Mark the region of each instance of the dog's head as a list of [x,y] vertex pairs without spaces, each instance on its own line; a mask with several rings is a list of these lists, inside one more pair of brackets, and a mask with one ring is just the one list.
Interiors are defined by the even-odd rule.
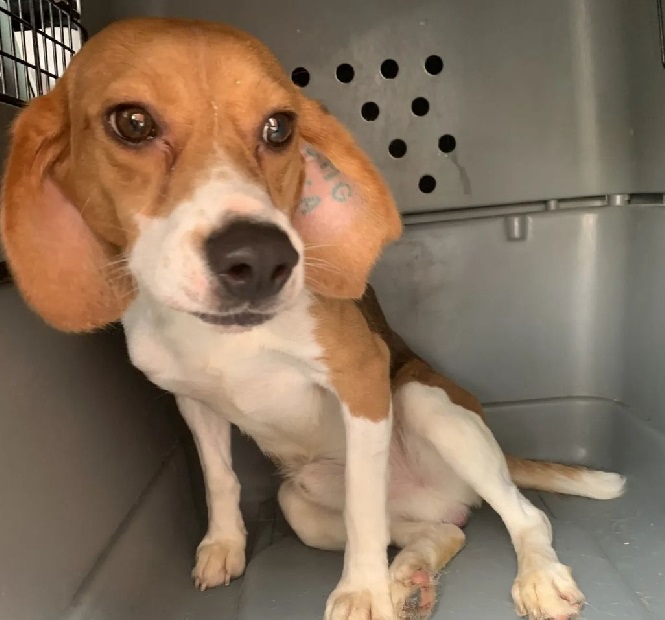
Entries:
[[344,127],[320,105],[304,97],[285,75],[275,57],[257,40],[232,28],[200,22],[146,19],[116,23],[89,41],[50,94],[32,101],[15,122],[2,195],[1,229],[3,242],[16,282],[29,304],[50,324],[65,331],[88,331],[119,319],[138,288],[165,305],[214,324],[246,327],[262,322],[293,301],[305,287],[323,296],[361,297],[370,271],[382,248],[401,233],[401,223],[391,195],[381,177]]

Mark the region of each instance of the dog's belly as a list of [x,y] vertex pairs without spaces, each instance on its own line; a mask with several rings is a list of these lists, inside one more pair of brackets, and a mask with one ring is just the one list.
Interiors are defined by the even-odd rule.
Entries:
[[[388,498],[388,509],[391,519],[398,520],[436,522],[447,522],[462,526],[466,524],[470,509],[479,504],[479,498],[467,484],[461,480],[431,447],[418,438],[404,436],[401,432],[396,432],[391,441]],[[310,500],[331,510],[342,511],[345,503],[345,472],[344,459],[320,458],[301,465],[289,471],[289,476]]]

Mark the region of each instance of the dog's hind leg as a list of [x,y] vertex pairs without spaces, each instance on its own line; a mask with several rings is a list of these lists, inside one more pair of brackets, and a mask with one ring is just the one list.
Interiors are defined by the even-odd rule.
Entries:
[[445,566],[464,547],[465,537],[461,529],[455,525],[444,523],[425,523],[397,521],[391,524],[390,530],[392,543],[401,549],[390,566],[392,585],[392,600],[400,620],[424,620],[430,616],[435,606],[438,575]]
[[309,499],[293,480],[286,480],[280,487],[278,494],[278,500],[283,513],[288,523],[303,543],[314,548],[333,551],[344,550],[347,538],[345,525],[342,513],[320,505]]
[[415,381],[411,381],[398,387],[394,400],[396,414],[405,432],[410,432],[431,443],[453,470],[496,510],[506,525],[517,554],[518,574],[512,592],[518,613],[540,620],[567,620],[578,617],[584,598],[573,579],[569,568],[560,564],[552,545],[551,525],[547,517],[523,496],[511,478],[505,458],[493,435],[478,415],[452,402],[443,389]]
[[[399,520],[390,523],[390,535],[392,544],[401,548],[390,568],[392,582],[391,595],[397,617],[401,620],[426,620],[432,613],[436,599],[436,584],[438,574],[464,545],[464,535],[461,529],[451,524],[412,522]],[[310,499],[293,480],[288,480],[281,485],[278,496],[279,502],[286,519],[303,543],[312,547],[327,550],[343,550],[346,543],[346,531],[342,513],[320,505]]]

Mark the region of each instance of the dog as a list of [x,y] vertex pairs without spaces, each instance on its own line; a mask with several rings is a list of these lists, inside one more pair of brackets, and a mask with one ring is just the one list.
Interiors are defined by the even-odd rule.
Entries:
[[[505,456],[485,424],[479,400],[421,360],[390,327],[367,280],[382,250],[401,235],[402,221],[385,181],[345,128],[321,104],[305,97],[290,81],[271,52],[252,36],[227,26],[198,21],[143,18],[117,22],[89,40],[51,92],[32,101],[15,121],[3,186],[1,228],[6,255],[18,287],[29,306],[53,327],[66,332],[88,332],[122,320],[131,361],[156,385],[172,393],[195,439],[205,479],[210,525],[197,550],[193,579],[201,590],[229,582],[244,571],[246,531],[239,508],[239,485],[230,460],[230,430],[232,423],[254,439],[284,475],[277,499],[289,524],[306,546],[345,551],[343,572],[325,607],[325,620],[428,619],[435,603],[435,576],[462,549],[468,511],[484,500],[502,517],[517,552],[518,570],[512,593],[518,614],[535,620],[576,618],[585,598],[553,550],[550,521],[521,494],[518,487],[607,499],[621,495],[625,480],[617,474]],[[390,566],[386,555],[389,543],[401,549]]]

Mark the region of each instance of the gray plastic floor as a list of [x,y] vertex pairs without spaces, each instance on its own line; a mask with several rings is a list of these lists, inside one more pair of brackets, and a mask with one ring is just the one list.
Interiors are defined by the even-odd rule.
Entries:
[[[623,406],[603,400],[559,400],[487,408],[492,428],[507,449],[530,444],[532,457],[564,459],[620,470],[630,476],[626,497],[608,503],[536,493],[529,496],[551,516],[555,535],[555,544],[563,562],[572,565],[577,581],[589,599],[583,617],[589,620],[638,620],[665,617],[665,496],[660,472],[665,471],[665,440]],[[269,505],[258,525],[257,537],[245,577],[226,588],[200,594],[192,588],[188,573],[196,534],[195,517],[170,521],[175,503],[189,503],[189,482],[184,458],[179,453],[157,479],[137,515],[82,592],[70,618],[118,618],[210,620],[218,618],[244,620],[286,619],[293,620],[314,620],[322,617],[325,600],[341,572],[341,554],[315,551],[300,544],[279,516],[272,517]],[[444,572],[435,619],[509,620],[515,618],[509,590],[515,573],[515,560],[509,539],[498,517],[485,507],[475,514],[467,529],[468,545]],[[155,514],[164,514],[162,531],[155,532]],[[161,540],[159,547],[146,550],[143,540]],[[108,583],[116,584],[115,591],[108,591]]]

